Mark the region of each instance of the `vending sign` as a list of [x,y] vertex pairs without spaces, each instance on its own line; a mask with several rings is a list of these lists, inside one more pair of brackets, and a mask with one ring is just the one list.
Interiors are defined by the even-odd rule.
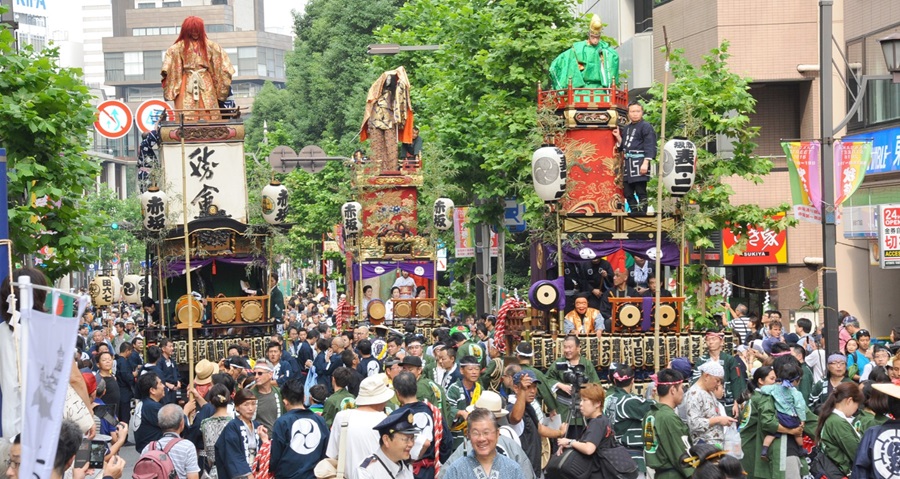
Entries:
[[883,269],[896,269],[900,268],[900,205],[896,204],[878,205],[879,238],[880,260],[880,267]]
[[[779,232],[753,226],[746,226],[744,231],[747,236],[747,245],[743,252],[736,254],[730,254],[728,250],[740,241],[740,237],[735,235],[729,228],[722,229],[722,241],[723,265],[729,266],[748,265],[772,265],[787,264],[787,230]],[[775,220],[782,219],[781,215],[774,217]]]

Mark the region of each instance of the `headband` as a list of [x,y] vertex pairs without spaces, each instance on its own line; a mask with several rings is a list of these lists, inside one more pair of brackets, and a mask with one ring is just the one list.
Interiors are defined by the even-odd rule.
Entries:
[[460,362],[459,365],[460,367],[471,366],[476,366],[480,367],[481,365],[477,362]]
[[685,381],[683,379],[681,380],[670,382],[659,382],[657,375],[658,374],[651,374],[650,378],[652,382],[658,386],[672,386],[681,384]]
[[779,357],[792,354],[792,352],[790,351],[782,351],[784,352],[776,353],[772,353],[771,356],[774,357]]
[[833,362],[842,362],[846,363],[846,357],[841,354],[837,353],[833,354],[828,357],[827,364],[829,364]]
[[625,381],[633,378],[633,376],[623,375],[619,375],[619,373],[618,372],[614,372],[613,377],[616,381]]

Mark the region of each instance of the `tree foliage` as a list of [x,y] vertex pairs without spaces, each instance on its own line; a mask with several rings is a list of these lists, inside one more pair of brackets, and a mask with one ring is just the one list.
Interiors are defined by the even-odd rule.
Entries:
[[[703,63],[696,67],[685,59],[681,50],[671,51],[670,62],[673,79],[668,86],[666,139],[678,136],[690,139],[698,146],[698,160],[694,186],[683,199],[683,222],[678,226],[683,229],[686,241],[701,250],[714,247],[711,236],[727,227],[738,236],[748,226],[780,231],[797,223],[790,216],[775,219],[791,208],[787,203],[770,208],[763,208],[753,204],[734,204],[731,199],[735,192],[725,179],[738,177],[759,185],[774,166],[771,160],[757,156],[754,152],[760,128],[751,126],[749,115],[754,112],[756,102],[749,90],[750,79],[731,72],[728,67],[728,42],[726,41],[703,57]],[[707,313],[708,305],[701,282],[706,278],[706,265],[692,265],[694,271],[686,275],[685,291],[689,294],[696,290],[696,306],[701,317]],[[647,120],[654,125],[661,125],[663,85],[658,81],[649,91],[653,99],[646,104]],[[733,157],[723,158],[709,151],[708,147],[715,144],[717,134],[733,140]],[[731,253],[738,253],[747,246],[747,235],[743,235]]]
[[529,214],[542,212],[542,204],[531,189],[530,160],[532,150],[542,142],[535,126],[536,89],[539,82],[546,82],[549,64],[555,56],[584,35],[575,28],[576,23],[567,0],[413,0],[399,9],[392,25],[383,27],[378,33],[379,42],[406,45],[440,45],[441,49],[434,52],[411,52],[375,61],[379,71],[404,64],[410,76],[417,122],[428,142],[437,142],[444,154],[440,161],[447,161],[455,172],[454,182],[468,192],[467,198],[453,198],[470,202],[477,197],[489,201],[485,207],[473,212],[476,219],[494,224],[500,222],[503,198],[516,196],[524,200]]
[[[95,231],[99,249],[103,251],[100,258],[100,262],[104,267],[108,266],[114,252],[118,253],[121,261],[130,263],[132,271],[137,272],[141,261],[145,260],[146,243],[136,237],[134,233],[142,229],[141,205],[138,197],[131,197],[121,200],[114,191],[105,185],[101,185],[98,191],[85,196],[81,202],[86,211],[87,215],[98,220],[102,225]],[[117,225],[116,229],[110,228],[113,223]]]
[[102,226],[97,217],[90,215],[79,201],[83,192],[92,189],[99,170],[99,163],[90,160],[85,153],[88,139],[87,130],[94,120],[88,89],[80,82],[81,72],[77,69],[61,68],[58,64],[58,50],[50,49],[37,53],[27,46],[17,52],[14,48],[14,37],[4,24],[0,28],[0,144],[8,150],[8,186],[10,235],[16,255],[32,255],[45,246],[52,248],[53,255],[44,261],[45,271],[52,280],[68,272],[82,269],[101,242],[96,233]]
[[402,2],[398,0],[309,0],[302,14],[295,16],[295,49],[286,56],[287,81],[284,91],[269,87],[264,88],[254,103],[254,113],[248,121],[248,143],[252,144],[262,140],[262,124],[265,119],[270,125],[281,120],[291,142],[287,145],[297,148],[311,144],[320,144],[329,139],[339,143],[344,156],[350,156],[361,121],[366,92],[373,79],[366,46],[374,42],[374,29],[388,21]]

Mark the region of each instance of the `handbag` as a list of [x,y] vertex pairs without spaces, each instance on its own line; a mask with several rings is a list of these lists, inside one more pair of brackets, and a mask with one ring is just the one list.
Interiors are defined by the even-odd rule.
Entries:
[[599,449],[598,454],[601,471],[604,478],[624,479],[634,479],[638,477],[639,473],[639,469],[637,464],[632,457],[629,451],[623,445],[617,445],[613,447]]
[[593,458],[586,455],[572,448],[567,448],[559,455],[552,455],[547,465],[546,472],[546,477],[565,479],[583,479],[591,475]]
[[810,474],[816,479],[841,479],[847,477],[835,463],[826,454],[821,445],[813,449],[813,454],[810,463]]

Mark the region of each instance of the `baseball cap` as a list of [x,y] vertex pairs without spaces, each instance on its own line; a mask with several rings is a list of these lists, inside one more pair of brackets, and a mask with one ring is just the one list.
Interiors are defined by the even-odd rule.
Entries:
[[536,383],[541,383],[534,371],[526,369],[516,373],[513,377],[513,383],[516,385],[521,385],[523,378],[527,376],[531,378],[533,383],[538,384]]

